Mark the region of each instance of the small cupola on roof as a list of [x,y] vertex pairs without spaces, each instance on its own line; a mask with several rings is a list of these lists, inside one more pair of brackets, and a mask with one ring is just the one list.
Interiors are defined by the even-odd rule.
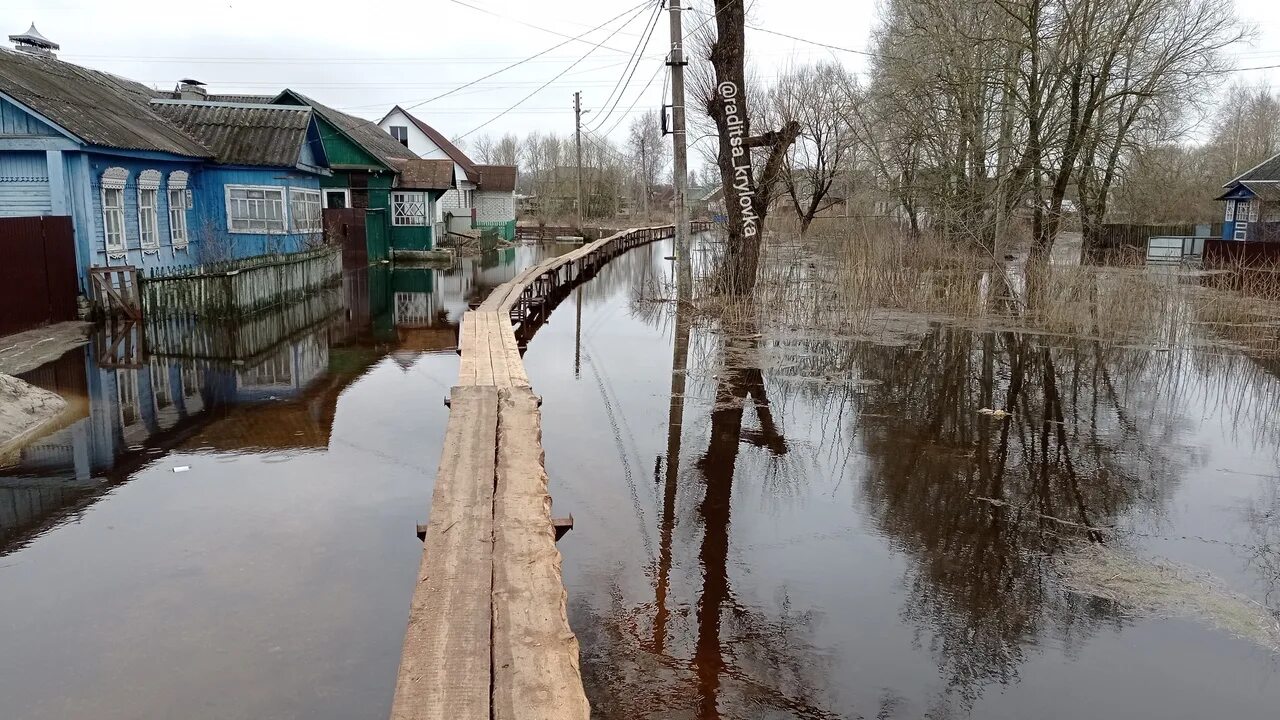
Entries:
[[33,22],[26,33],[7,36],[17,51],[38,55],[43,55],[56,58],[55,51],[60,49],[60,45],[46,38],[37,29]]

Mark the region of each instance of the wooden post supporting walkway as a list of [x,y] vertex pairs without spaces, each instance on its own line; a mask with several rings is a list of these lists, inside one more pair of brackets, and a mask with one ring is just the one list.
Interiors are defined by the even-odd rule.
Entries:
[[560,557],[555,541],[541,439],[540,400],[533,394],[522,361],[514,325],[544,321],[554,304],[613,257],[637,245],[672,236],[673,226],[626,230],[530,268],[495,290],[480,307],[464,314],[460,340],[461,364],[458,385],[451,390],[450,415],[436,480],[391,715],[396,720],[587,720],[590,712],[581,679],[577,641],[568,623]]

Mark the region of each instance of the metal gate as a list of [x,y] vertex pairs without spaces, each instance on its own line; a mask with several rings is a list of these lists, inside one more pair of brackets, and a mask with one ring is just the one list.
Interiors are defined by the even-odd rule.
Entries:
[[344,269],[366,267],[369,263],[366,235],[366,211],[358,208],[330,208],[322,211],[326,238],[329,242],[341,244]]
[[51,323],[76,319],[78,287],[72,219],[62,216],[0,218],[0,336]]

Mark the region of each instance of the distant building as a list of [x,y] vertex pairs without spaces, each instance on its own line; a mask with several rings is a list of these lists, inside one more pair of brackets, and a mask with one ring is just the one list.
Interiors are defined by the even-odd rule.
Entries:
[[1243,173],[1224,185],[1225,192],[1215,199],[1225,202],[1224,222],[1222,237],[1227,240],[1280,242],[1280,153]]

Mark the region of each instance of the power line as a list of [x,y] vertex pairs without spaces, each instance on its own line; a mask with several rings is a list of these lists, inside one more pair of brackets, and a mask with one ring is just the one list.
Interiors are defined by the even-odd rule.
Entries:
[[621,122],[635,107],[639,100],[645,93],[653,83],[654,81],[666,66],[664,64],[659,66],[656,72],[651,76],[649,80],[627,109],[604,134],[606,136],[612,133]]
[[602,127],[619,104],[625,91],[640,64],[642,54],[648,47],[660,16],[662,8],[661,3],[655,3],[654,13],[650,20],[646,31],[633,52],[627,68],[620,74],[617,82],[603,103],[602,107],[613,101],[613,105],[593,123],[595,129]]
[[[464,138],[483,128],[510,112],[564,75],[574,67],[586,59],[597,49],[603,45],[595,45],[584,55],[541,86],[530,93],[507,109],[499,113],[480,125],[459,136],[458,140]],[[633,21],[640,15],[640,11],[648,4],[644,2],[635,8],[633,14],[623,23],[606,37],[605,41],[610,39]]]
[[[567,38],[571,41],[581,41],[582,35],[576,36],[572,36],[512,17],[508,16],[459,0],[449,0],[449,2],[496,17],[561,37]],[[625,51],[605,46],[607,49],[622,53]],[[599,28],[594,28],[586,33],[591,32]]]
[[[478,83],[559,48],[571,42],[579,40],[584,36],[604,27],[630,12],[637,11],[647,5],[647,0],[635,6],[624,11],[576,37],[565,41],[523,60],[511,64],[491,73],[447,92],[425,100],[411,104],[405,109],[410,110],[435,101]],[[606,37],[606,41],[613,37],[623,27],[631,22],[635,18],[633,16]],[[588,51],[587,55],[602,47],[603,43],[598,44],[592,43],[592,48]],[[587,57],[584,56],[569,67],[571,68]],[[460,4],[467,5],[459,0],[451,0]]]

